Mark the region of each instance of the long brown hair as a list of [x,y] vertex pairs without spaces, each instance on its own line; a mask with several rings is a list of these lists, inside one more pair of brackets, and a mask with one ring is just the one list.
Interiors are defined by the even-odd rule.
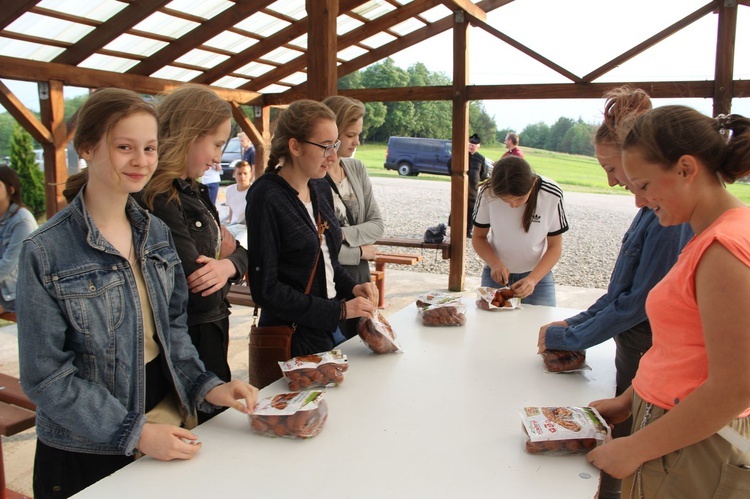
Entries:
[[639,149],[646,161],[659,164],[665,169],[672,169],[682,155],[691,155],[698,159],[726,182],[732,183],[750,172],[750,119],[734,114],[712,118],[686,106],[671,105],[657,108],[637,118],[625,139],[623,149]]
[[[80,155],[84,149],[95,147],[104,136],[108,139],[115,125],[124,118],[140,112],[149,114],[156,119],[156,112],[152,104],[146,101],[139,95],[133,91],[116,88],[104,88],[98,90],[88,97],[79,110],[76,120],[76,129],[73,141],[76,152]],[[69,177],[66,181],[63,195],[68,202],[72,201],[81,189],[88,181],[88,168]]]
[[289,146],[290,139],[294,138],[300,141],[306,140],[311,136],[317,125],[318,120],[329,120],[335,122],[336,117],[332,110],[322,103],[311,100],[298,100],[291,104],[279,114],[271,145],[271,149],[265,173],[275,171],[281,160],[289,161],[291,157]]
[[529,231],[531,221],[536,209],[537,201],[537,195],[541,186],[541,179],[532,169],[528,162],[518,156],[507,156],[495,162],[489,182],[485,183],[483,188],[489,188],[495,197],[511,196],[518,197],[530,194],[522,218],[522,225],[525,232]]
[[206,86],[187,84],[166,95],[157,106],[159,118],[158,136],[159,144],[159,162],[154,174],[143,190],[142,201],[152,210],[154,198],[160,194],[169,193],[168,200],[179,202],[178,193],[172,184],[173,180],[183,175],[187,164],[187,157],[190,146],[197,138],[210,133],[231,118],[231,106]]
[[342,134],[346,128],[350,126],[360,119],[364,117],[365,113],[365,106],[361,101],[347,97],[338,95],[336,96],[331,96],[322,101],[329,108],[336,114],[336,123],[339,133]]
[[25,206],[22,201],[21,186],[19,177],[16,171],[12,169],[9,165],[2,163],[0,166],[0,180],[5,186],[7,194],[10,199],[11,204],[15,204],[21,207]]

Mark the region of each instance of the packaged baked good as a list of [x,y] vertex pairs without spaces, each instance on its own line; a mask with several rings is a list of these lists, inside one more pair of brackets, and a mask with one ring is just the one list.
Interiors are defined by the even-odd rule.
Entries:
[[435,304],[420,310],[420,314],[423,325],[432,327],[449,326],[463,326],[466,322],[466,306],[459,300],[449,302],[440,304]]
[[557,455],[576,454],[584,454],[599,445],[605,442],[611,431],[609,427],[596,409],[589,407],[526,407],[521,410],[522,425],[526,436],[525,451],[531,454]]
[[367,346],[374,352],[380,354],[401,351],[400,345],[390,325],[380,312],[376,312],[376,315],[374,319],[361,318],[357,327],[358,335]]
[[452,294],[439,291],[432,291],[432,292],[420,294],[416,298],[415,304],[419,310],[423,310],[432,306],[456,301],[460,301],[460,297]]
[[334,350],[317,354],[295,357],[284,362],[279,362],[283,377],[287,382],[290,390],[297,391],[304,389],[322,387],[333,387],[344,381],[344,373],[348,368],[347,356],[342,354],[341,350]]
[[310,438],[320,433],[327,418],[328,411],[327,404],[323,397],[325,392],[321,390],[308,390],[299,392],[278,394],[272,397],[267,397],[259,401],[249,416],[251,429],[256,433],[266,436],[274,436],[303,439]]
[[558,373],[579,371],[582,370],[590,370],[590,368],[586,363],[586,351],[573,351],[546,349],[541,354],[545,367],[548,372]]
[[521,303],[521,299],[515,296],[515,291],[508,287],[501,288],[483,287],[477,288],[477,298],[476,302],[477,308],[488,311],[501,310],[513,310],[519,307]]

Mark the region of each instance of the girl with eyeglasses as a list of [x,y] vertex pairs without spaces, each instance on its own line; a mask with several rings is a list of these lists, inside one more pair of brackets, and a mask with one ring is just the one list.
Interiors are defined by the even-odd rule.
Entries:
[[[271,146],[270,156],[265,173],[251,186],[247,198],[246,218],[249,242],[249,283],[254,300],[262,310],[259,326],[296,325],[296,330],[292,337],[292,357],[330,350],[334,345],[334,335],[338,329],[340,320],[358,317],[373,318],[378,297],[376,287],[370,282],[357,284],[339,262],[338,256],[342,241],[341,228],[334,212],[331,188],[324,178],[333,163],[338,161],[337,151],[341,143],[334,113],[323,104],[310,100],[301,100],[293,103],[279,115]],[[309,294],[304,293],[313,270],[314,276]]]

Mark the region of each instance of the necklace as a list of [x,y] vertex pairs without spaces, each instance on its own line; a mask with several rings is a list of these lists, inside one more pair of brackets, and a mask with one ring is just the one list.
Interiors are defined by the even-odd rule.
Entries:
[[133,263],[133,255],[134,245],[132,236],[131,234],[130,242],[130,246],[127,259],[129,263]]
[[333,181],[337,184],[340,184],[346,177],[346,173],[342,164],[339,161],[338,166],[338,172],[341,172],[334,175],[333,172],[334,174],[334,169],[329,170],[329,175]]

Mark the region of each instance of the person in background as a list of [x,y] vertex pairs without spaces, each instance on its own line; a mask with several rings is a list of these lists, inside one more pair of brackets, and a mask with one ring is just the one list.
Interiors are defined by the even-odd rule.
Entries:
[[233,173],[236,183],[228,186],[225,191],[226,203],[229,209],[229,216],[227,229],[235,238],[243,246],[247,247],[247,231],[245,220],[246,196],[254,178],[252,166],[245,160],[239,162],[235,165]]
[[99,89],[84,102],[78,114],[74,143],[77,151],[89,164],[86,170],[69,178],[64,193],[69,204],[23,242],[17,289],[25,298],[18,302],[18,331],[21,386],[36,406],[36,448],[33,483],[34,497],[40,499],[69,497],[132,462],[137,452],[159,460],[190,459],[202,448],[197,435],[180,425],[198,407],[209,412],[219,406],[231,406],[244,413],[256,403],[257,389],[238,381],[224,383],[204,367],[186,332],[187,286],[168,226],[139,207],[129,195],[142,189],[153,173],[157,163],[157,120],[154,108],[131,90]]
[[[370,180],[363,162],[352,157],[360,143],[359,138],[362,130],[365,107],[360,101],[341,96],[330,96],[322,102],[336,114],[336,124],[339,131],[340,148],[337,152],[339,160],[332,163],[326,175],[326,179],[331,186],[335,212],[341,228],[343,241],[338,256],[339,261],[358,284],[372,281],[369,262],[375,259],[375,241],[384,234],[384,225],[377,202],[374,197]],[[337,343],[356,334],[356,318],[341,326],[344,337],[337,338]]]
[[523,158],[512,156],[498,160],[494,165],[490,179],[481,186],[473,221],[476,237],[472,241],[476,253],[486,264],[483,271],[481,281],[482,286],[498,288],[510,286],[525,304],[555,306],[556,302],[554,279],[552,269],[562,254],[562,234],[569,229],[565,213],[562,190],[554,181],[537,175]]
[[20,181],[17,173],[6,164],[0,164],[0,313],[16,312],[16,285],[18,273],[19,257],[22,241],[38,227],[33,214],[23,205]]
[[[247,252],[226,229],[220,225],[218,212],[208,196],[206,187],[196,180],[212,165],[219,162],[224,145],[230,133],[231,110],[229,105],[207,87],[195,85],[184,85],[166,96],[158,103],[159,121],[159,163],[153,176],[139,196],[139,202],[168,225],[171,230],[190,290],[188,309],[188,332],[206,368],[227,382],[232,378],[227,358],[229,337],[229,303],[226,297],[232,283],[240,283],[247,271]],[[199,421],[204,422],[214,415],[199,412]]]
[[516,156],[522,158],[524,157],[523,153],[518,146],[520,140],[518,134],[511,132],[506,135],[505,140],[505,144],[507,151],[503,155],[501,159],[510,156]]
[[[265,173],[251,185],[247,198],[246,218],[249,240],[254,242],[248,249],[250,271],[248,277],[251,293],[261,310],[259,326],[296,325],[296,332],[292,335],[291,356],[317,353],[333,349],[335,342],[334,338],[341,320],[359,317],[373,318],[378,300],[378,290],[372,282],[357,283],[337,260],[342,240],[341,230],[334,211],[331,187],[324,178],[332,163],[338,162],[337,151],[340,144],[335,114],[324,103],[300,99],[279,114],[271,145],[270,157]],[[309,294],[304,292],[314,271],[314,276]]]
[[237,134],[239,140],[242,152],[242,160],[247,162],[250,166],[254,174],[255,171],[255,148],[245,132],[241,132]]
[[200,181],[207,187],[209,198],[215,206],[218,194],[220,185],[222,169],[220,162],[218,162],[210,165],[203,174]]
[[467,238],[472,237],[474,227],[472,222],[477,196],[478,187],[480,182],[488,178],[488,174],[485,159],[485,157],[478,152],[481,146],[481,139],[475,132],[469,139],[468,149],[469,153],[468,178],[468,193],[467,216]]
[[[539,354],[547,348],[561,350],[583,350],[613,338],[616,344],[616,395],[620,395],[631,385],[641,358],[652,345],[651,329],[645,310],[646,298],[651,289],[664,277],[677,260],[679,253],[693,234],[688,224],[662,227],[654,211],[640,203],[640,208],[625,236],[606,293],[587,310],[565,320],[549,323],[540,329],[538,343]],[[632,191],[622,166],[621,146],[627,124],[652,108],[650,98],[643,90],[621,87],[605,94],[604,121],[598,129],[594,140],[597,159],[606,173],[610,187],[620,186]],[[620,481],[604,474],[599,493],[599,499],[615,499],[620,497]],[[614,437],[628,436],[631,431],[632,419],[616,424],[612,433]]]
[[623,143],[622,163],[638,204],[650,207],[664,227],[689,223],[695,233],[668,274],[650,292],[645,305],[653,334],[653,347],[643,356],[631,387],[618,397],[590,403],[612,424],[633,416],[633,434],[614,439],[586,454],[589,462],[613,476],[623,479],[623,491],[632,497],[659,498],[746,498],[750,487],[750,452],[745,452],[729,441],[747,442],[750,433],[750,307],[746,306],[750,291],[750,208],[727,190],[725,184],[747,175],[750,170],[750,120],[737,114],[710,118],[686,106],[663,106],[637,117]]

